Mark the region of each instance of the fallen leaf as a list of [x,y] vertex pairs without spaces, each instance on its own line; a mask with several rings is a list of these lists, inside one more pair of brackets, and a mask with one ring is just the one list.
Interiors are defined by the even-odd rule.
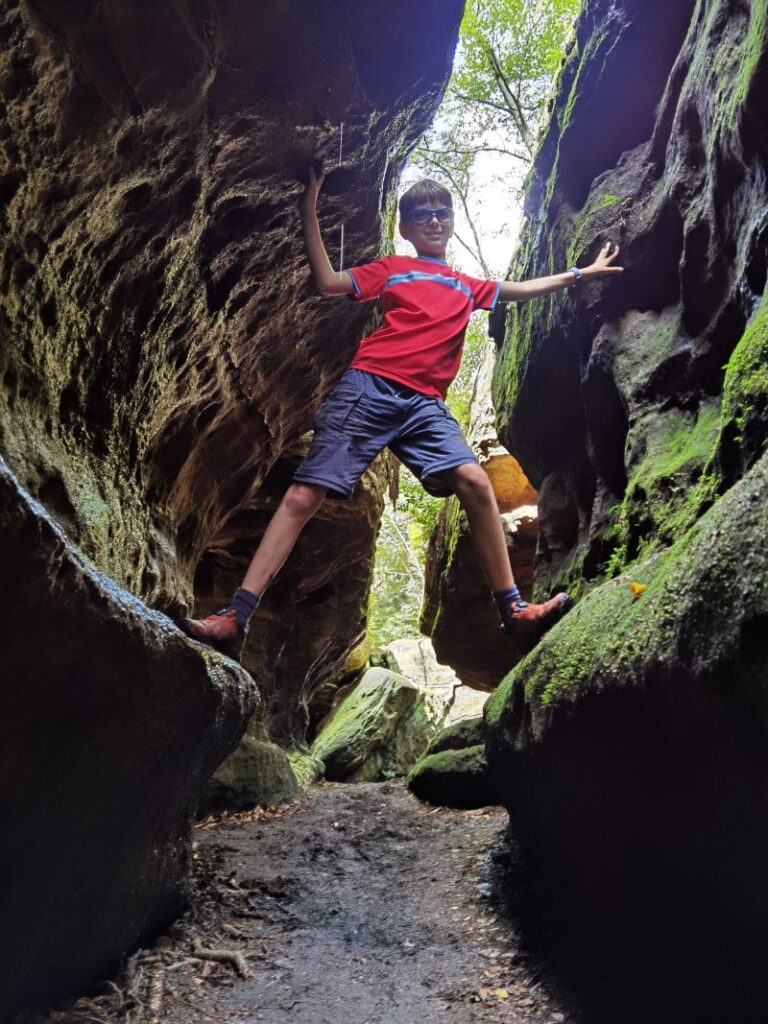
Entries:
[[647,585],[640,583],[634,582],[629,583],[629,588],[633,595],[636,600],[646,591]]
[[509,998],[509,991],[505,988],[495,988],[494,993],[499,1000],[505,1000]]

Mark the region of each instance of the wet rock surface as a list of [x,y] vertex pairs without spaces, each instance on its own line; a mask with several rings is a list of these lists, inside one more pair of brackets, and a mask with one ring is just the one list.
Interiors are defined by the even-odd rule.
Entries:
[[236,744],[258,697],[253,680],[233,662],[189,643],[165,616],[155,612],[88,566],[38,505],[20,487],[0,459],[0,534],[3,683],[0,694],[0,768],[5,826],[0,866],[3,888],[0,921],[3,955],[0,1015],[4,1020],[16,1009],[77,990],[112,972],[126,949],[169,923],[185,906],[184,882],[189,862],[191,826],[197,800],[215,768]]

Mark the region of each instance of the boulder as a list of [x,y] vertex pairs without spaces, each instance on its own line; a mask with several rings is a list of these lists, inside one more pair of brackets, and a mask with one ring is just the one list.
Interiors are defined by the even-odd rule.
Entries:
[[289,802],[298,795],[299,785],[285,751],[276,745],[247,731],[233,753],[219,766],[206,790],[198,809],[199,816],[218,814],[224,811],[236,812],[252,808]]
[[372,668],[336,708],[312,745],[312,754],[326,764],[326,778],[336,781],[372,781],[404,773],[426,749],[431,736],[442,721],[447,710],[446,704],[420,689],[414,682],[384,668]]
[[486,707],[488,765],[557,920],[548,934],[570,937],[570,949],[583,949],[588,921],[611,959],[598,958],[581,974],[598,1003],[608,975],[632,994],[630,1019],[625,1000],[584,1009],[589,1020],[758,1021],[765,1015],[768,986],[758,952],[766,925],[766,658],[766,441],[768,437],[768,239],[765,177],[768,164],[768,42],[764,2],[638,0],[589,0],[584,5],[527,188],[527,223],[513,277],[534,277],[590,263],[607,241],[619,244],[624,272],[510,308],[506,326],[496,321],[498,352],[493,388],[501,439],[538,491],[539,530],[534,595],[567,588],[583,600],[508,677]]
[[408,788],[420,799],[436,805],[467,809],[477,808],[498,803],[498,798],[492,786],[487,768],[485,750],[481,744],[461,749],[447,749],[425,756],[415,764],[407,778]]
[[485,740],[484,723],[482,715],[458,721],[447,726],[437,733],[430,743],[427,752],[428,756],[447,750],[457,750],[482,745]]
[[[768,454],[671,547],[656,553],[589,593],[509,676],[485,706],[489,774],[536,868],[555,892],[564,917],[576,913],[625,951],[622,970],[630,974],[659,966],[664,978],[696,982],[697,1019],[758,1020],[768,994],[761,940],[768,925],[768,705],[768,547]],[[681,1005],[671,1002],[656,1019],[681,1019]]]
[[125,952],[167,926],[183,908],[195,805],[217,766],[236,745],[257,700],[255,682],[235,663],[186,639],[164,615],[154,612],[88,564],[0,461],[0,593],[3,685],[0,689],[0,772],[5,829],[0,858],[1,902],[0,1018],[87,988],[114,971]]

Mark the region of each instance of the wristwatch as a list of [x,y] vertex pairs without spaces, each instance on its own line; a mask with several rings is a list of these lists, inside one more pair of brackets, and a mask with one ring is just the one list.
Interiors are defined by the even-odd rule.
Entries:
[[578,268],[574,266],[574,267],[569,268],[569,272],[574,275],[574,286],[578,285],[581,281],[583,276],[582,271]]

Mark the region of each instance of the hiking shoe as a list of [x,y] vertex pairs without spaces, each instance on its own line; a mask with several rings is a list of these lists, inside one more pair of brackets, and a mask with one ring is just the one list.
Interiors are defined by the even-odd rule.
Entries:
[[245,630],[238,623],[235,608],[228,607],[202,620],[190,619],[183,619],[178,622],[179,627],[185,634],[193,639],[210,646],[238,662],[246,634]]
[[574,603],[568,594],[560,593],[543,604],[533,604],[521,601],[511,605],[500,628],[506,636],[526,646],[531,646],[569,610]]

